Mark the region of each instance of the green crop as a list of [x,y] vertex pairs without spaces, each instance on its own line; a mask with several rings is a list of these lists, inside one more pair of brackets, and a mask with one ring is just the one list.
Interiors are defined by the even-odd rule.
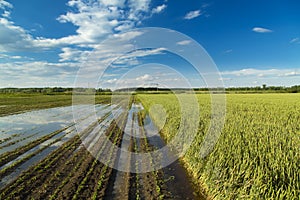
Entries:
[[[210,123],[211,113],[211,105],[209,94],[197,94],[200,110],[198,133],[189,149],[181,159],[195,183],[205,188],[209,196],[216,199],[299,199],[300,193],[300,94],[230,94],[226,95],[227,102],[226,119],[222,133],[216,145],[210,155],[204,158],[200,158],[200,150],[202,142]],[[148,94],[141,94],[137,96],[147,111],[151,110],[151,106],[155,104],[159,104],[163,106],[166,112],[166,122],[160,132],[164,139],[168,142],[175,136],[180,126],[181,112],[189,112],[181,110],[175,95],[167,94],[154,95]],[[149,112],[151,117],[156,124],[160,124],[161,116]],[[188,97],[189,94],[180,94]],[[188,127],[188,122],[183,124]],[[188,137],[189,133],[185,133]]]

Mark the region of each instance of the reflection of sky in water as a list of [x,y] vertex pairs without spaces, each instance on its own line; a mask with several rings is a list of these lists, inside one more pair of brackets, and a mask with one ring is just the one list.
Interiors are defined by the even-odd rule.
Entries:
[[[22,145],[24,145],[36,139],[72,124],[73,120],[72,105],[67,107],[63,107],[46,109],[28,112],[20,114],[0,117],[0,139],[9,138],[7,137],[13,136],[13,138],[6,142],[3,142],[0,146],[0,153],[3,153],[7,151],[10,151]],[[98,117],[102,116],[104,111],[109,111],[105,109],[106,105],[96,105],[95,108]],[[87,118],[88,113],[84,112],[86,106],[78,105],[73,107],[82,114],[83,118]],[[4,145],[16,141],[18,142],[13,145],[7,147],[3,147]],[[18,134],[15,136],[13,135]]]
[[[25,134],[25,131],[29,132],[26,128],[31,126],[21,126],[27,123],[33,126],[37,126],[39,130],[45,130],[33,137],[27,139],[33,142],[34,138],[39,138],[45,132],[49,132],[50,129],[56,125],[56,130],[61,129],[61,125],[65,127],[72,124],[73,118],[72,111],[72,107],[60,108],[43,110],[26,113],[14,116],[8,116],[6,119],[12,118],[14,120],[5,123],[4,117],[0,119],[2,123],[9,127],[15,120]],[[10,166],[20,161],[30,155],[30,159],[24,162],[9,174],[0,180],[0,189],[15,180],[22,172],[43,159],[52,152],[58,148],[77,134],[74,126],[69,126],[66,130],[62,131],[48,140],[45,141],[29,150],[15,159],[0,167],[0,170]],[[96,113],[98,119],[113,110],[102,122],[94,127],[94,128],[82,142],[84,142],[75,151],[75,152],[84,145],[88,148],[92,148],[96,143],[112,121],[114,119],[119,117],[123,110],[114,106],[99,105],[95,107]],[[95,122],[94,113],[86,113],[86,106],[76,107],[76,111],[80,112],[82,117],[79,123],[85,128],[88,128],[91,124]],[[13,146],[18,147],[25,144],[20,144],[23,142],[19,142],[15,145],[13,145],[0,149],[0,154],[5,152]],[[33,115],[41,115],[43,119],[39,120],[39,116],[30,117]],[[33,119],[37,119],[37,121],[31,120]],[[39,150],[40,152],[36,154]]]

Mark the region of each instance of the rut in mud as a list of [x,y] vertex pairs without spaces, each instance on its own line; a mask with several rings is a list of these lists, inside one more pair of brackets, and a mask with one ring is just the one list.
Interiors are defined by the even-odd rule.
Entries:
[[[78,135],[74,133],[74,124],[69,124],[63,128],[42,136],[31,142],[0,155],[1,166],[0,171],[1,180],[0,189],[0,199],[122,199],[205,199],[205,197],[195,193],[184,170],[177,161],[167,167],[157,170],[144,173],[135,173],[143,170],[150,163],[155,163],[156,159],[151,152],[162,147],[164,143],[158,134],[153,136],[153,132],[157,131],[149,116],[142,118],[139,113],[141,106],[133,103],[129,111],[119,109],[115,107],[114,118],[109,110],[103,111],[96,123],[89,123],[86,129]],[[109,142],[120,148],[133,153],[149,153],[146,162],[136,160],[128,154],[118,151],[110,146]],[[112,166],[123,166],[123,171],[116,170],[100,162],[98,157],[105,157]],[[143,126],[143,120],[147,120],[148,126]],[[6,144],[14,140],[13,138],[8,138]]]

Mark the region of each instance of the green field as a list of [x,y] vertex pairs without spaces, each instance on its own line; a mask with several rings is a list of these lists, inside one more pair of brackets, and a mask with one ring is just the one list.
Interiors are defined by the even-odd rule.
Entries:
[[[226,94],[226,115],[225,124],[220,137],[212,152],[203,159],[200,155],[201,146],[211,121],[211,99],[209,94],[197,94],[196,97],[200,107],[199,125],[197,134],[192,144],[184,156],[180,160],[187,171],[198,193],[205,193],[210,199],[299,199],[300,189],[300,93],[279,93],[277,94]],[[176,96],[171,94],[135,94],[135,100],[141,102],[157,126],[162,128],[160,132],[164,140],[168,143],[174,138],[180,128],[181,112],[192,113],[190,109],[181,110]],[[0,116],[24,112],[32,110],[72,105],[72,95],[18,94],[0,94]],[[96,95],[95,103],[111,103],[111,95]],[[181,93],[182,98],[189,101],[190,94]],[[186,120],[185,126],[190,126],[191,121]],[[43,171],[44,175],[51,177],[48,171]],[[186,131],[184,137],[188,138],[190,133]],[[36,143],[29,143],[30,148]],[[156,104],[162,107],[151,107]],[[43,141],[50,138],[44,136]],[[160,118],[165,114],[166,119]],[[147,114],[143,110],[142,114]],[[77,141],[78,146],[81,141]],[[60,132],[52,132],[56,134]]]
[[[21,113],[27,111],[41,109],[51,108],[65,106],[71,106],[72,104],[72,95],[68,94],[53,94],[51,95],[35,93],[31,93],[27,94],[23,93],[14,93],[10,94],[0,94],[0,116],[3,116],[13,114]],[[104,103],[110,102],[110,95],[96,95],[95,98],[95,103],[101,103],[106,102]]]
[[[299,199],[300,192],[300,94],[230,94],[226,95],[227,105],[225,125],[217,144],[211,154],[204,159],[200,158],[200,148],[202,141],[210,122],[210,96],[206,94],[198,94],[197,96],[200,106],[200,120],[198,133],[193,143],[187,153],[181,160],[192,178],[195,185],[204,189],[208,195],[214,199]],[[166,123],[160,133],[166,141],[170,141],[179,128],[180,122],[180,109],[175,96],[170,94],[152,95],[139,94],[138,97],[148,111],[153,104],[159,104],[163,106],[167,114],[167,118]],[[156,124],[161,124],[161,119],[156,115],[152,113],[152,117]]]

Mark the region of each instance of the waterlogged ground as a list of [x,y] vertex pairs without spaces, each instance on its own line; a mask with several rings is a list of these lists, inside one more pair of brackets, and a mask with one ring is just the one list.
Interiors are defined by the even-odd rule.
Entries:
[[[0,149],[0,154],[13,150],[23,145],[25,145],[36,139],[63,128],[73,125],[73,118],[72,109],[80,109],[80,106],[67,106],[69,107],[64,107],[45,109],[23,113],[22,114],[10,115],[4,117],[0,117],[0,142],[1,140]],[[103,109],[106,107],[102,105],[97,105],[95,107],[100,117],[105,113],[100,111],[107,111]],[[74,131],[74,128],[69,128],[73,131]]]
[[[144,173],[134,173],[144,168],[146,164],[122,153],[116,146],[133,153],[146,153],[161,148],[164,144],[151,120],[147,115],[144,119],[139,118],[138,112],[144,108],[138,104],[133,104],[129,110],[120,107],[102,104],[94,106],[95,113],[87,112],[87,107],[82,105],[38,110],[19,114],[0,117],[0,199],[135,199],[204,199],[194,192],[185,172],[178,162],[161,169]],[[119,171],[108,166],[121,166],[126,166],[129,171]],[[74,123],[72,108],[80,117],[77,121],[77,127]],[[107,164],[104,165],[97,159],[105,157]],[[149,159],[155,163],[156,158],[150,155]]]
[[[76,128],[74,124],[72,109],[79,111],[84,111],[84,106],[64,107],[38,110],[15,115],[0,117],[0,136],[1,140],[0,149],[0,160],[1,164],[0,169],[0,175],[1,179],[0,183],[0,187],[3,187],[14,180],[23,172],[45,158],[51,153],[73,138],[77,135]],[[113,117],[107,114],[114,109],[114,106],[102,105],[96,105],[95,110],[98,118],[107,117],[98,126],[109,125],[113,118]],[[86,128],[95,121],[94,116],[85,114],[86,115],[82,115],[82,121],[79,123],[85,123]],[[89,140],[92,135],[91,133],[85,140]],[[104,133],[105,129],[100,131]]]

